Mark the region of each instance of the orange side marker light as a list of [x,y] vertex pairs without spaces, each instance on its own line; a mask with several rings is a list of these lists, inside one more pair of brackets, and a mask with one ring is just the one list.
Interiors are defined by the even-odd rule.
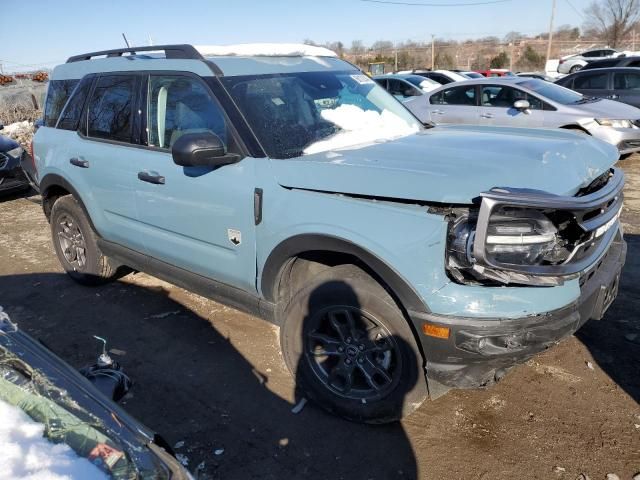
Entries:
[[424,334],[432,337],[444,339],[448,339],[450,334],[450,328],[446,327],[439,326],[428,323],[423,323],[422,329]]

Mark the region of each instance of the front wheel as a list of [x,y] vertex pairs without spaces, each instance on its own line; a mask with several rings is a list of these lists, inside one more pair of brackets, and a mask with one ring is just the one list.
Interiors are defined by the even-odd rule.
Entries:
[[372,423],[384,423],[400,419],[415,410],[426,398],[426,383],[422,370],[422,358],[411,330],[403,314],[387,291],[362,270],[352,265],[342,265],[325,270],[294,295],[284,312],[284,321],[281,330],[281,344],[286,363],[296,377],[297,387],[326,410],[351,420]]

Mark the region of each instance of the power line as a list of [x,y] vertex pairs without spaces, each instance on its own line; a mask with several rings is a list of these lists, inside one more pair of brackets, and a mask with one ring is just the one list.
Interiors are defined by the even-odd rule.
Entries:
[[572,4],[570,0],[565,0],[568,5],[584,20],[584,15]]
[[462,3],[418,3],[397,1],[379,0],[359,0],[363,2],[396,5],[409,6],[439,7],[452,7],[473,6],[477,6],[495,4],[511,2],[513,0],[492,0],[479,2],[469,3],[468,2]]

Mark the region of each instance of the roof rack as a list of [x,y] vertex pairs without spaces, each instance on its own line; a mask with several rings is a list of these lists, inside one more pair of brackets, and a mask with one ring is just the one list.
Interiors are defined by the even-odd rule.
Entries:
[[176,45],[169,45],[149,46],[126,48],[100,51],[96,52],[92,52],[74,56],[68,58],[66,63],[72,63],[81,61],[90,60],[94,57],[102,56],[111,57],[120,57],[127,52],[135,56],[139,52],[160,51],[164,51],[166,59],[191,59],[204,60],[203,56],[191,45],[185,44],[178,44]]

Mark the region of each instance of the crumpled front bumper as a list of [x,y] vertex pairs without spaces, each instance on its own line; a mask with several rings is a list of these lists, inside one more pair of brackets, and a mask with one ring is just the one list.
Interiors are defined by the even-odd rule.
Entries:
[[604,256],[592,267],[580,276],[581,294],[577,301],[563,308],[540,315],[518,318],[460,318],[426,313],[414,314],[414,324],[427,323],[449,328],[450,333],[448,339],[435,338],[421,334],[422,345],[426,358],[426,372],[430,396],[435,399],[451,388],[473,388],[488,385],[500,379],[510,367],[523,362],[575,332],[590,319],[600,319],[617,294],[620,273],[626,257],[626,246],[621,233],[618,233]]

